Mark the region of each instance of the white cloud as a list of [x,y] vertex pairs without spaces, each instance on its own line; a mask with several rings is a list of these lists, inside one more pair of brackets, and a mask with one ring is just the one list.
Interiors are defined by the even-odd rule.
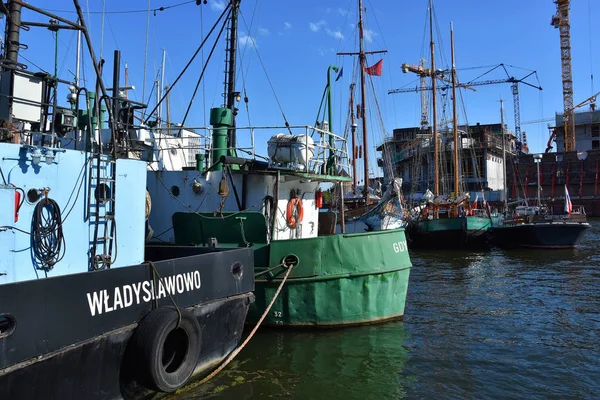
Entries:
[[344,39],[344,37],[342,33],[338,30],[334,31],[327,28],[326,29],[326,33],[331,36],[337,39]]
[[363,32],[364,36],[364,39],[369,43],[371,43],[372,42],[374,37],[377,36],[377,33],[369,29],[365,29]]
[[285,23],[284,21],[284,28],[287,29],[291,29],[292,25],[292,24],[286,21]]
[[258,34],[261,35],[265,36],[270,34],[270,31],[268,29],[261,27],[259,27],[258,30]]
[[342,9],[343,8],[338,8],[338,10],[337,10],[340,15],[345,16],[349,13],[348,10]]
[[223,11],[225,8],[226,7],[224,1],[222,0],[211,0],[210,3],[211,9],[214,11]]
[[315,23],[311,22],[310,24],[309,22],[309,27],[313,32],[317,32],[327,23],[323,20],[322,20]]
[[248,35],[243,34],[238,37],[239,46],[243,47],[247,47],[245,46],[257,48],[258,46],[256,42],[256,39]]

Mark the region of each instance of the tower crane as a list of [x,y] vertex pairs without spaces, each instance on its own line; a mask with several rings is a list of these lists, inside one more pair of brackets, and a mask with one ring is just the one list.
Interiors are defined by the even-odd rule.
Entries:
[[426,129],[428,126],[428,105],[427,94],[423,88],[426,88],[426,78],[431,76],[431,69],[425,68],[425,59],[421,58],[421,64],[417,66],[411,65],[405,64],[407,63],[402,64],[401,68],[404,73],[412,72],[418,75],[420,80],[420,88],[422,89],[420,95],[421,101],[421,129]]
[[[429,123],[428,118],[428,100],[426,91],[432,89],[427,87],[426,78],[433,76],[431,69],[425,67],[425,60],[421,58],[421,65],[410,65],[406,63],[402,64],[401,67],[403,73],[412,72],[419,76],[420,84],[419,88],[412,89],[408,89],[405,91],[419,91],[421,99],[421,129],[426,129]],[[435,72],[437,79],[442,81],[446,84],[446,88],[449,88],[452,81],[444,76],[450,71],[444,70],[438,70]],[[458,86],[474,90],[463,84],[459,84]],[[396,91],[389,91],[388,94],[396,93]]]
[[[499,64],[479,76],[473,80],[459,85],[459,87],[469,88],[473,90],[472,87],[477,86],[487,85],[503,83],[511,83],[514,105],[515,131],[515,135],[518,139],[519,143],[523,143],[524,139],[521,133],[519,91],[518,84],[521,83],[542,91],[542,87],[525,81],[528,78],[534,75],[537,80],[537,72],[533,71],[522,78],[518,79],[508,73],[505,64]],[[504,79],[495,79],[478,81],[478,79],[490,73],[498,68],[502,68],[508,77]],[[389,94],[412,92],[431,90],[431,87],[422,87],[418,88],[406,88],[396,89],[388,91]],[[440,86],[440,90],[445,90],[451,87],[448,85]]]
[[560,35],[561,64],[562,70],[563,99],[564,111],[563,117],[564,127],[564,133],[565,151],[569,151],[576,150],[575,133],[573,97],[572,65],[571,56],[570,31],[569,11],[570,5],[570,0],[553,0],[557,8],[557,12],[552,18],[551,25],[559,29]]
[[[600,92],[595,94],[584,100],[578,104],[570,108],[565,110],[565,115],[568,111],[572,116],[575,109],[579,108],[589,103],[590,107],[590,111],[596,111],[596,99]],[[547,147],[545,151],[547,154],[552,148],[552,142],[556,135],[556,129],[554,129],[547,143]],[[565,140],[565,151],[567,151],[566,148],[566,137]],[[574,142],[572,150],[575,150]],[[574,141],[574,134],[573,136],[573,143]]]

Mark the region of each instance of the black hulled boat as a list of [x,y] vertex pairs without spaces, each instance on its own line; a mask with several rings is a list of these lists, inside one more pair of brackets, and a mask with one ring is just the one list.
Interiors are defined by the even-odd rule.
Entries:
[[[150,211],[146,188],[147,162],[144,156],[149,149],[141,138],[140,127],[133,124],[135,114],[146,106],[119,96],[119,52],[114,52],[113,96],[109,96],[100,77],[98,64],[91,49],[89,55],[96,71],[98,91],[91,91],[46,72],[29,72],[18,56],[26,46],[19,42],[19,32],[24,26],[78,29],[91,44],[83,22],[75,23],[21,2],[9,1],[3,8],[7,22],[0,77],[0,313],[0,399],[121,399],[148,398],[159,392],[173,392],[198,375],[206,374],[238,346],[249,306],[254,297],[253,250],[206,247],[145,246],[145,227]],[[50,24],[21,22],[21,13],[26,7],[54,19]],[[59,93],[69,93],[67,107],[59,107],[56,100]],[[81,22],[82,10],[74,0]]]

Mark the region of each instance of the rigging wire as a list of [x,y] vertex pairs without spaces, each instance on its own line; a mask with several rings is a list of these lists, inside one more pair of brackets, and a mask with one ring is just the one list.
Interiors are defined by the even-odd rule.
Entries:
[[[89,14],[125,14],[142,13],[151,11],[155,17],[158,12],[164,11],[186,5],[192,3],[196,2],[196,0],[191,0],[175,4],[168,6],[164,6],[153,8],[143,9],[131,10],[109,11],[90,11],[88,1],[86,0],[86,6],[87,10],[85,12]],[[76,13],[76,11],[55,9],[50,9],[44,8],[45,11],[65,13]]]
[[[142,99],[145,99],[145,93],[147,81],[147,69],[148,47],[149,28],[150,20],[150,5],[151,7],[150,1],[152,0],[148,0],[147,19],[146,29],[145,34],[145,44],[144,59],[143,76],[142,95]],[[145,110],[142,110],[142,120],[145,114]]]
[[[264,72],[267,80],[272,91],[274,97],[285,122],[286,128],[287,126],[289,130],[289,122],[288,122],[280,102],[275,92],[274,88],[261,57],[256,46],[256,44],[253,37],[250,36],[250,40],[251,40],[255,50],[261,66],[262,66]],[[248,26],[243,15],[243,14],[239,13],[246,28]]]
[[[244,69],[241,65],[243,65],[245,53],[248,48],[253,48],[253,46],[248,46],[247,40],[242,51],[238,48],[238,54],[240,54],[240,68],[236,73],[236,83],[237,81],[237,73],[239,72],[242,82],[242,90],[244,94],[244,101],[246,112],[246,116],[248,120],[248,126],[251,126],[250,116],[249,109],[249,105],[247,100],[246,81],[246,77],[249,73],[250,66],[253,52],[250,53],[250,59],[248,60],[247,69],[246,73],[244,73]],[[253,37],[251,28],[254,24],[254,20],[257,13],[258,2],[256,2],[252,13],[252,17],[250,21],[250,27],[245,26],[249,33],[249,37]],[[239,47],[239,41],[236,41],[236,43]],[[238,12],[241,13],[241,10]]]
[[105,16],[106,0],[102,0],[102,9],[101,26],[100,47],[99,54],[99,58],[102,59],[103,57],[103,50],[104,36],[105,20]]
[[212,57],[222,35],[227,25],[227,20],[231,15],[233,11],[231,8],[227,17],[221,28],[209,53],[206,61],[199,76],[194,90],[183,118],[181,125],[184,126],[188,116],[193,103],[199,87],[202,81],[207,67]]
[[156,111],[162,102],[168,95],[190,66],[200,51],[203,47],[207,40],[211,35],[225,15],[229,13],[230,9],[230,4],[228,4],[223,11],[209,32],[206,38],[203,39],[203,40],[186,65],[174,81],[165,92],[152,110],[148,115],[148,118],[144,122],[144,124],[147,124],[149,120],[151,115]]

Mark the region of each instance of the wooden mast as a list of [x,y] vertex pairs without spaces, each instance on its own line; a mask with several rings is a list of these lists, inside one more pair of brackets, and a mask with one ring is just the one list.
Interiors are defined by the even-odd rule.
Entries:
[[357,186],[357,174],[356,159],[358,154],[356,146],[357,140],[356,130],[357,126],[355,119],[354,106],[354,93],[355,83],[350,83],[350,99],[349,101],[351,121],[352,147],[352,164],[353,184],[352,188],[354,193]]
[[362,102],[359,115],[357,115],[357,118],[362,118],[363,147],[364,185],[364,193],[366,204],[368,206],[368,180],[369,182],[368,174],[369,170],[368,163],[369,159],[368,156],[369,152],[368,145],[368,137],[365,108],[366,108],[365,72],[366,66],[366,55],[369,54],[385,53],[387,50],[374,51],[364,52],[364,44],[363,13],[362,0],[359,0],[358,4],[359,8],[359,20],[358,24],[359,32],[359,52],[341,52],[336,54],[341,55],[359,55],[361,86],[361,100]]
[[368,205],[369,195],[368,189],[369,177],[368,173],[369,169],[368,160],[369,162],[369,153],[366,114],[365,112],[366,104],[365,78],[366,56],[364,52],[363,27],[363,14],[362,0],[359,0],[359,55],[360,67],[361,89],[361,98],[362,106],[360,111],[362,119],[363,147],[364,184],[364,193],[366,205]]
[[437,107],[436,84],[436,78],[435,59],[434,48],[435,50],[433,31],[433,5],[432,0],[430,0],[430,38],[431,60],[432,100],[432,123],[434,147],[434,195],[438,197],[439,193],[439,148],[437,126]]
[[454,46],[454,35],[453,26],[451,22],[451,39],[452,75],[453,117],[453,142],[454,146],[453,153],[454,175],[454,195],[456,199],[459,194],[459,151],[458,147],[459,143],[459,139],[457,115],[456,81],[455,55]]

